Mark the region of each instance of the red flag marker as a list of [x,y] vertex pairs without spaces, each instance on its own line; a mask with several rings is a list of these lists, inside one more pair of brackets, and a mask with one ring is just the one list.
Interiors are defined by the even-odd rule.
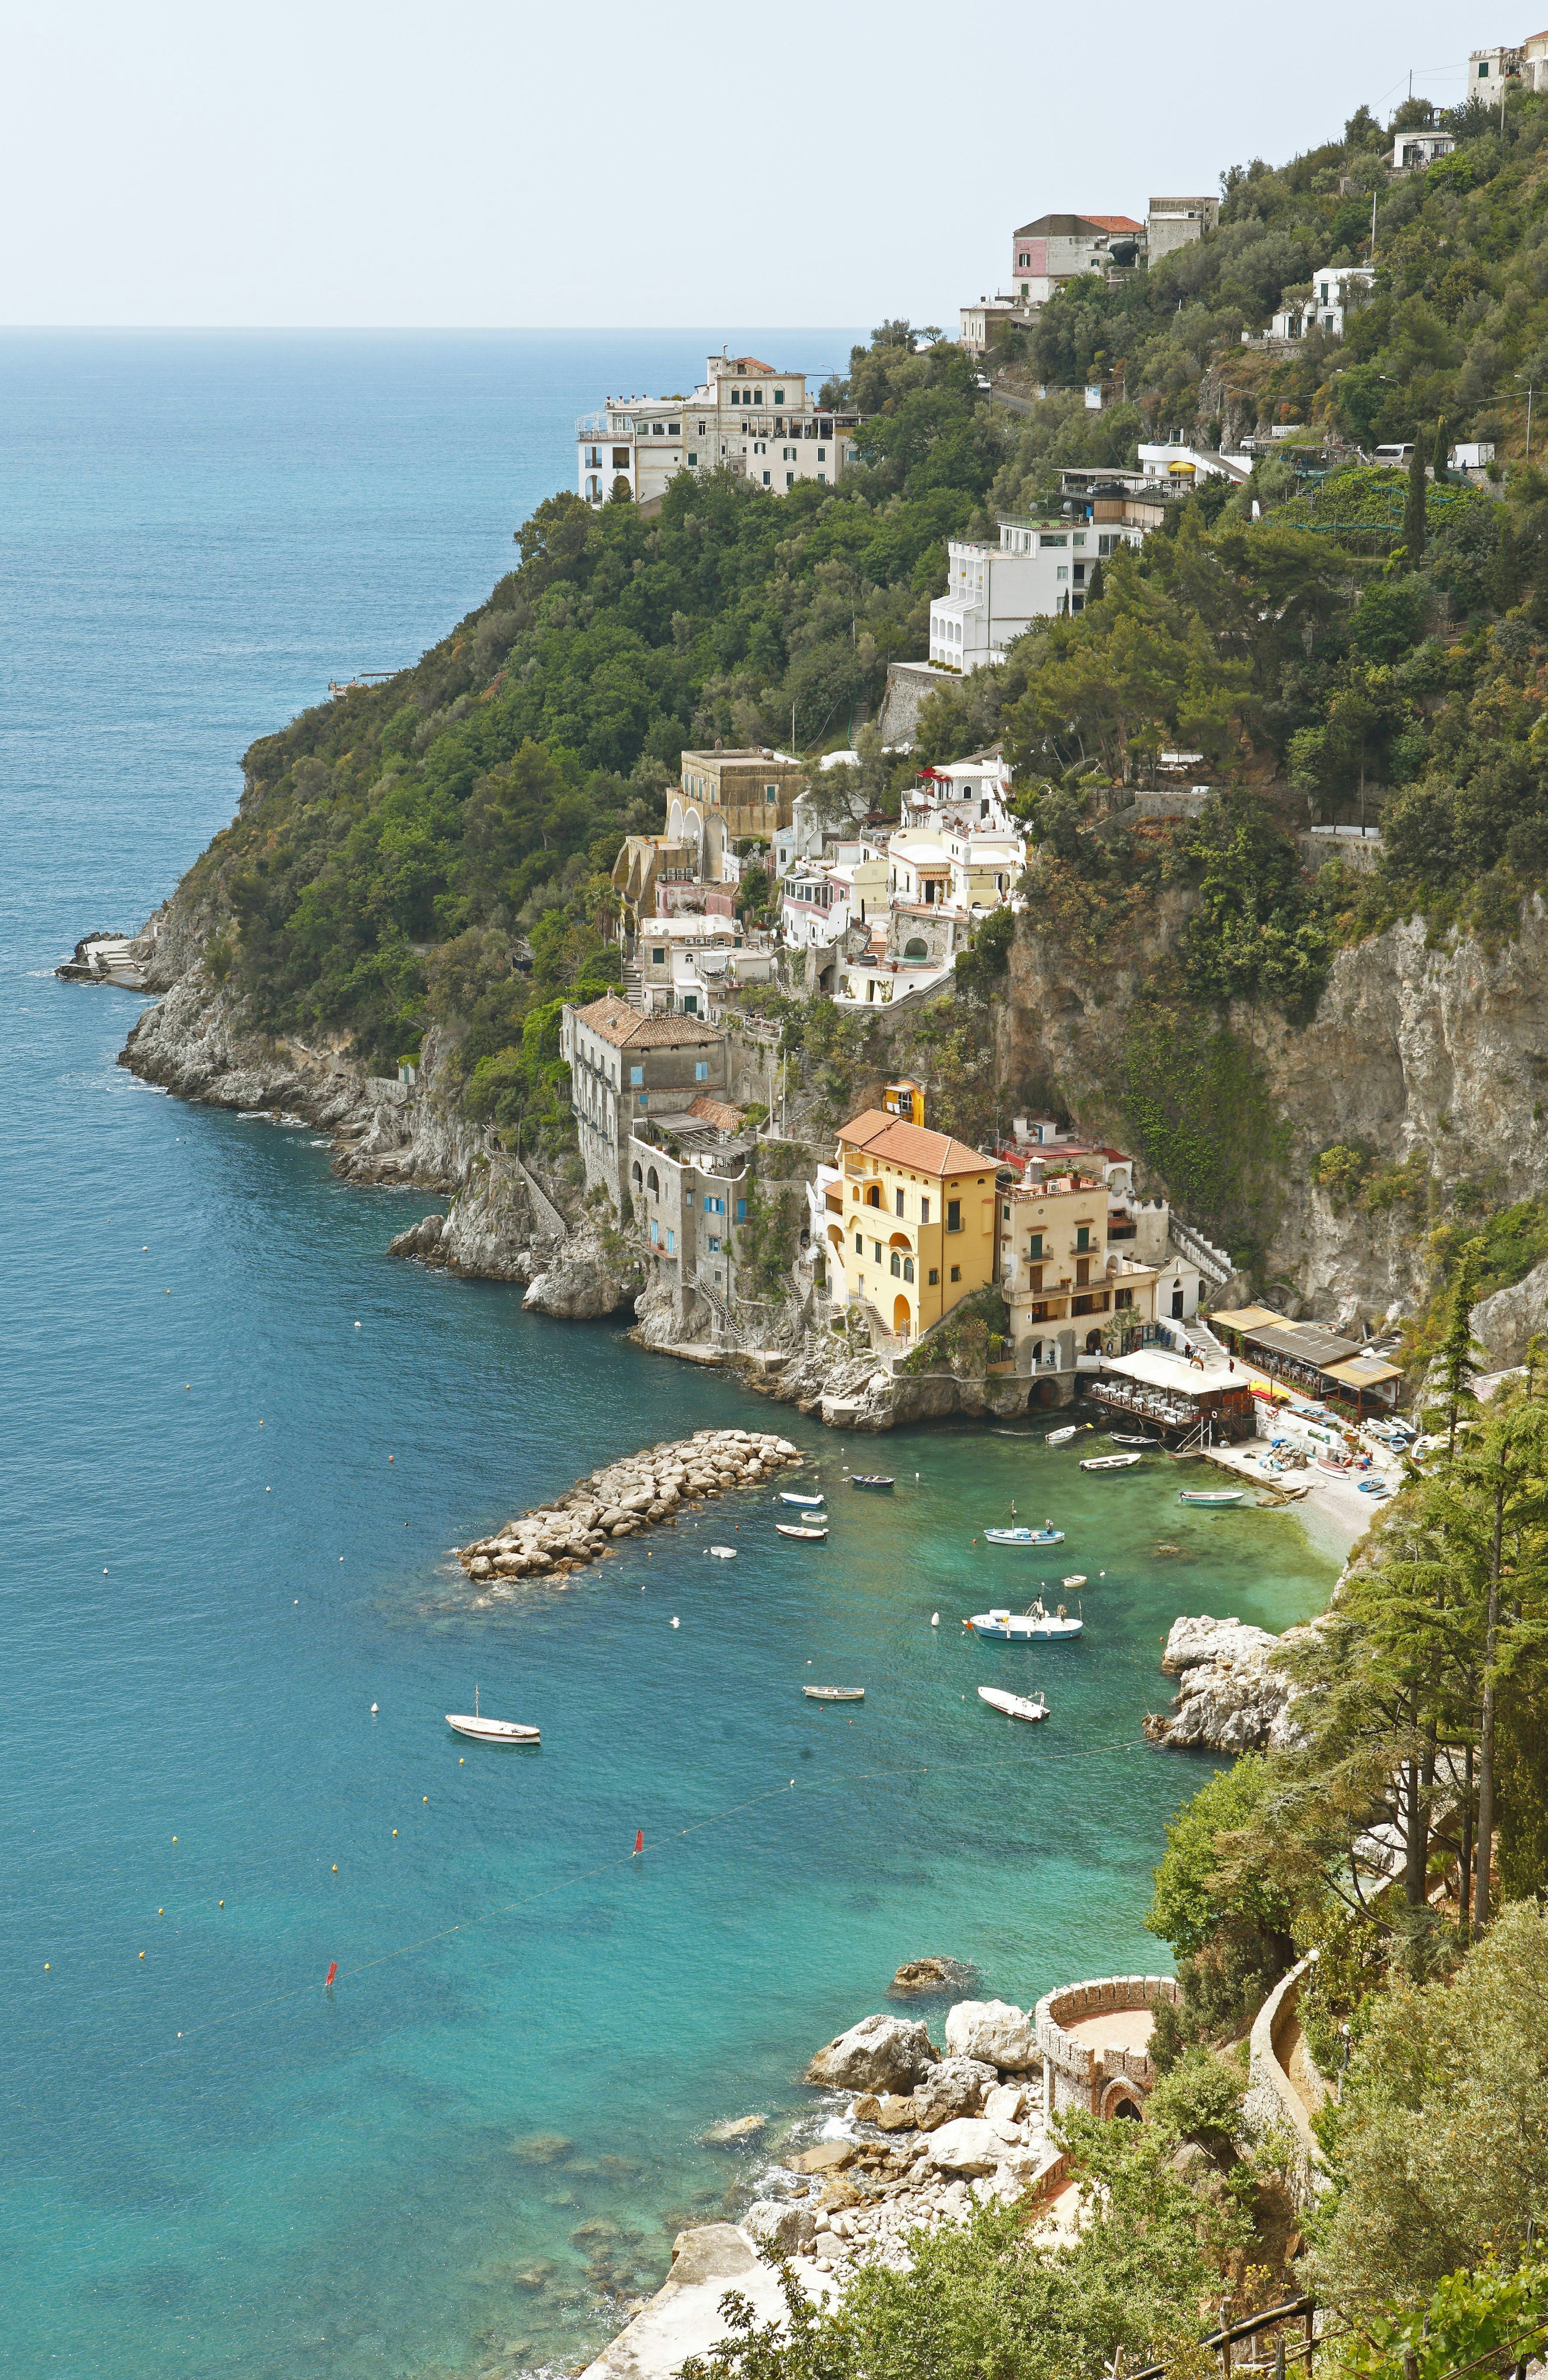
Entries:
[[636,1830],[636,1836],[633,1856],[637,1856],[642,1853],[644,1847],[644,1840],[643,1828]]
[[325,1982],[325,1988],[331,1988],[334,1982],[338,1970],[338,1965],[336,1960],[330,1964]]

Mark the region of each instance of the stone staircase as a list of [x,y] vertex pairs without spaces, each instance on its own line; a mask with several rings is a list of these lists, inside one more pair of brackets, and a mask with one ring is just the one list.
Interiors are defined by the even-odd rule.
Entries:
[[623,995],[632,1007],[643,1013],[647,1006],[644,988],[643,970],[637,959],[625,959],[623,967]]

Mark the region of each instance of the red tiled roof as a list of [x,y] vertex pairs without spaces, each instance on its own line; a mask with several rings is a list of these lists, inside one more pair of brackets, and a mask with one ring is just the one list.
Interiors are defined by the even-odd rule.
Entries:
[[998,1160],[950,1137],[874,1110],[865,1111],[840,1129],[838,1139],[868,1154],[915,1172],[944,1179],[970,1172],[993,1172]]
[[1095,224],[1101,228],[1111,233],[1137,234],[1146,228],[1143,225],[1124,215],[1090,215],[1085,219]]
[[668,1047],[715,1044],[720,1040],[720,1033],[701,1019],[688,1015],[657,1013],[643,1014],[620,995],[611,993],[575,1012],[575,1019],[618,1048]]
[[695,1096],[689,1104],[686,1113],[710,1124],[717,1129],[729,1134],[739,1132],[744,1121],[744,1111],[703,1093]]

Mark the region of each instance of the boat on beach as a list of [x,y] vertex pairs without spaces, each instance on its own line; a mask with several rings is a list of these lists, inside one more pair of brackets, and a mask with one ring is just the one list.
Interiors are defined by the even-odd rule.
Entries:
[[780,1491],[778,1500],[788,1505],[808,1509],[820,1509],[826,1501],[822,1494],[804,1494],[794,1491]]
[[1083,1631],[1083,1617],[1070,1618],[1062,1604],[1050,1615],[1039,1597],[1026,1612],[1019,1614],[1002,1609],[974,1616],[963,1623],[971,1632],[992,1641],[1016,1642],[1054,1641],[1079,1636]]
[[804,1697],[822,1704],[840,1704],[859,1702],[865,1700],[865,1688],[804,1685],[802,1689]]
[[1244,1500],[1245,1490],[1240,1489],[1180,1490],[1177,1500],[1182,1504],[1213,1509],[1238,1505]]
[[474,1715],[446,1713],[445,1723],[454,1731],[467,1739],[501,1745],[537,1744],[541,1741],[539,1728],[489,1718],[481,1715],[478,1708],[478,1690],[476,1685],[476,1709]]
[[1008,1529],[986,1529],[983,1533],[987,1543],[1018,1547],[1046,1547],[1065,1542],[1065,1532],[1050,1528],[1034,1529],[1024,1525]]
[[1119,1453],[1082,1458],[1079,1467],[1084,1472],[1105,1472],[1130,1467],[1139,1463],[1143,1458],[1136,1451]]
[[981,1686],[977,1691],[978,1698],[996,1710],[1013,1719],[1034,1722],[1047,1718],[1048,1709],[1041,1689],[1034,1698],[1019,1696],[998,1688]]
[[825,1540],[829,1533],[827,1524],[816,1525],[786,1522],[775,1524],[777,1533],[788,1537],[805,1540]]

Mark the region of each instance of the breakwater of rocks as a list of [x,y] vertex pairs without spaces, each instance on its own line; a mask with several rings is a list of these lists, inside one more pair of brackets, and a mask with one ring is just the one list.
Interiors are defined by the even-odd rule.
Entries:
[[759,1485],[804,1459],[793,1445],[774,1434],[728,1429],[702,1430],[681,1441],[667,1441],[578,1480],[570,1491],[514,1519],[493,1535],[454,1550],[470,1578],[486,1586],[504,1580],[562,1577],[603,1557],[612,1546],[654,1525],[671,1524],[682,1506]]

